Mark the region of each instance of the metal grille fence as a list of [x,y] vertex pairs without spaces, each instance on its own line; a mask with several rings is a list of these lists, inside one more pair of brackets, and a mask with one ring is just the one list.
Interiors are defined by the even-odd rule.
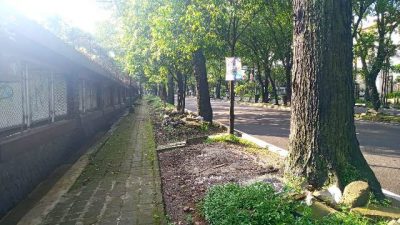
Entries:
[[54,81],[53,89],[54,105],[54,109],[51,111],[54,111],[54,117],[59,117],[66,116],[67,114],[67,86],[65,78],[62,75],[58,74],[53,76],[53,83]]
[[[68,75],[58,72],[57,73],[43,65],[31,62],[27,62],[11,56],[0,54],[0,135],[4,132],[8,133],[14,130],[20,130],[32,127],[38,124],[49,123],[66,118],[68,111],[68,84],[66,79]],[[124,94],[125,90],[119,86],[114,84],[97,82],[93,80],[81,79],[77,82],[77,86],[73,91],[77,92],[79,103],[79,111],[82,113],[99,109],[101,100],[104,107],[121,104],[127,100]]]
[[1,55],[0,58],[0,123],[0,131],[9,128],[17,127],[23,123],[23,116],[24,112],[23,105],[23,85],[21,73],[19,66],[16,60],[12,58]]
[[30,108],[30,116],[29,114],[30,119],[33,123],[48,120],[50,116],[50,111],[51,99],[49,90],[50,86],[50,77],[48,72],[37,69],[31,68],[29,64],[27,67],[28,74],[27,82],[28,80],[28,86],[29,95],[28,93]]

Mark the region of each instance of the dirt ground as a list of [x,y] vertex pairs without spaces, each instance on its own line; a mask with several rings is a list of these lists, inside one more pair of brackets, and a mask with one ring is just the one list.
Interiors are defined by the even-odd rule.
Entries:
[[277,189],[281,188],[281,181],[277,178],[281,177],[281,161],[279,157],[271,153],[260,152],[265,150],[257,150],[235,144],[221,143],[211,143],[193,145],[170,151],[159,153],[159,157],[161,173],[163,194],[167,214],[172,222],[176,224],[206,224],[200,213],[198,206],[198,202],[204,197],[207,189],[214,185],[231,182],[244,183],[258,181],[265,181],[275,184]]
[[[162,191],[167,217],[172,224],[182,225],[187,224],[195,224],[197,225],[206,224],[204,218],[202,218],[198,204],[203,198],[208,188],[214,185],[231,182],[246,183],[258,181],[265,181],[273,184],[278,191],[282,187],[280,179],[282,175],[282,159],[277,155],[266,150],[232,143],[205,143],[190,145],[177,149],[166,151],[159,151],[158,154],[162,184]],[[196,115],[186,114],[178,114],[170,109],[170,110],[163,109],[159,107],[154,107],[152,111],[152,120],[154,128],[156,142],[158,146],[185,140],[192,138],[226,132],[224,128],[205,124],[200,121],[195,119]]]

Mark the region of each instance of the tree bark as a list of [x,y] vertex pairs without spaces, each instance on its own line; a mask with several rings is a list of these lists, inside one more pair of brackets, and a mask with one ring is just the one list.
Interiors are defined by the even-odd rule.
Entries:
[[184,86],[184,81],[183,77],[182,72],[178,70],[176,73],[178,86],[177,106],[176,108],[178,112],[183,113],[184,113],[185,99],[184,91],[185,93]]
[[294,0],[294,14],[295,18],[294,33],[293,71],[292,82],[292,102],[291,131],[289,141],[289,151],[288,162],[286,166],[286,174],[296,177],[304,177],[309,184],[317,188],[321,188],[326,184],[334,182],[342,189],[349,183],[355,180],[366,180],[377,198],[383,198],[381,187],[373,172],[367,163],[360,150],[358,141],[355,133],[354,116],[354,103],[352,71],[352,45],[351,22],[352,10],[351,1],[345,0],[330,0],[312,1]]
[[[288,57],[284,60],[288,61],[284,64],[285,66],[285,71],[286,85],[285,89],[286,95],[286,100],[289,101],[289,105],[290,103],[292,93],[291,86],[292,86],[291,83],[292,64],[292,62],[291,57]],[[285,104],[287,104],[286,102]]]
[[168,74],[167,79],[167,90],[168,88],[167,97],[167,103],[174,105],[174,93],[175,95],[174,86],[175,86],[173,76],[172,74]]
[[161,98],[165,103],[167,99],[167,93],[166,84],[164,83],[159,84],[161,85]]
[[222,79],[219,77],[217,81],[216,88],[215,93],[216,91],[215,95],[217,99],[221,99],[221,93]]
[[272,76],[271,72],[272,74],[271,66],[267,63],[264,64],[265,77],[266,81],[269,80],[271,84],[272,88],[272,93],[274,97],[275,103],[273,104],[277,105],[279,104],[278,99],[278,97],[275,83],[273,79],[272,80]]
[[261,89],[261,101],[264,103],[268,103],[269,101],[269,95],[268,91],[269,81],[268,79],[263,80],[261,76],[261,71],[260,64],[261,63],[257,62],[257,74],[255,74],[256,78],[258,81],[260,85]]
[[213,116],[210,100],[209,87],[207,77],[206,64],[206,60],[202,48],[193,53],[193,68],[194,74],[196,81],[198,114],[203,117],[205,121],[212,122]]

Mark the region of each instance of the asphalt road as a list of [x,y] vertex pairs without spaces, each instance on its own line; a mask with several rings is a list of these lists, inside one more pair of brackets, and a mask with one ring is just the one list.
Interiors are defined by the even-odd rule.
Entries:
[[[356,121],[357,135],[363,153],[369,164],[377,176],[383,188],[400,195],[400,125],[387,124],[372,122]],[[281,148],[287,149],[288,145],[288,138],[290,131],[290,112],[286,111],[236,104],[235,109],[235,129],[242,131]],[[215,119],[227,125],[229,124],[229,102],[218,100],[212,100],[212,106]],[[186,98],[186,108],[192,111],[197,111],[196,100],[192,97]]]

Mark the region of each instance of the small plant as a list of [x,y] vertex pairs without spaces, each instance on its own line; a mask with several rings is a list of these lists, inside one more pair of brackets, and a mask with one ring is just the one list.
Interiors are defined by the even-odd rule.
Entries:
[[242,186],[230,183],[231,184],[218,185],[211,188],[206,195],[201,206],[204,216],[210,225],[228,225],[235,224],[242,225],[246,224],[258,225],[271,224],[316,225],[370,225],[377,224],[382,225],[388,223],[385,220],[371,219],[352,213],[347,210],[329,215],[319,220],[313,219],[311,208],[298,201],[293,200],[286,192],[276,193],[270,184],[262,183],[257,183],[247,186]]
[[193,220],[193,216],[191,214],[187,214],[185,218],[186,223],[187,225],[191,225],[194,224]]
[[377,199],[373,193],[371,193],[370,196],[369,200],[368,205],[375,205],[379,206],[390,207],[392,205],[392,201],[390,199],[386,198],[382,200]]
[[308,220],[309,217],[298,217],[298,213],[295,211],[306,211],[300,209],[305,206],[299,202],[295,202],[287,198],[282,194],[277,194],[271,186],[271,185],[264,183],[258,183],[248,186],[241,186],[232,183],[219,186],[214,186],[207,194],[204,200],[203,209],[206,220],[211,224],[225,225],[236,224],[307,224],[304,219]]
[[204,132],[210,131],[209,130],[211,125],[209,124],[211,123],[206,122],[202,122],[200,126],[200,130]]

